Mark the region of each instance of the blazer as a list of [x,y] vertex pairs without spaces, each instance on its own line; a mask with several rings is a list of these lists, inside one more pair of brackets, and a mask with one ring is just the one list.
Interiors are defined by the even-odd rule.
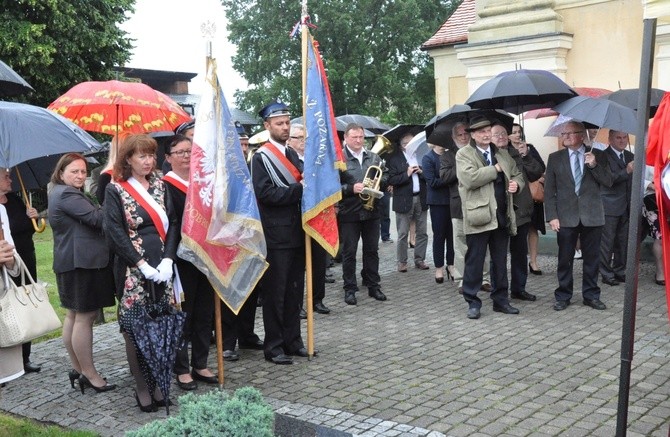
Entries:
[[[499,175],[495,167],[487,164],[482,154],[474,145],[461,147],[456,154],[457,175],[459,182],[459,190],[462,202],[464,232],[466,235],[480,233],[498,228],[498,221],[496,215],[497,203],[495,197],[494,183]],[[505,187],[511,179],[518,183],[518,190],[523,190],[525,182],[521,172],[514,161],[506,150],[499,149],[492,144],[489,146],[493,150],[495,158],[503,171]],[[507,193],[507,207],[505,212],[508,224],[508,231],[511,236],[516,235],[516,221],[513,198],[511,193]]]
[[525,186],[517,191],[513,196],[515,209],[516,221],[517,226],[530,223],[534,208],[534,202],[531,195],[529,182],[537,181],[544,174],[544,165],[539,162],[528,152],[523,158],[516,149],[510,144],[506,149],[515,162],[517,166],[521,171],[525,182]]
[[440,168],[439,172],[441,180],[446,183],[449,189],[450,199],[450,214],[452,219],[462,219],[462,204],[458,187],[458,180],[456,168],[456,154],[459,148],[449,148],[451,149],[446,149],[440,157]]
[[[384,165],[380,157],[376,154],[368,150],[364,151],[362,164],[351,154],[346,146],[344,146],[344,156],[346,169],[340,171],[340,178],[342,197],[338,207],[338,220],[344,222],[356,222],[374,219],[378,219],[381,217],[380,204],[379,199],[374,201],[374,208],[371,212],[363,207],[364,203],[359,194],[354,193],[353,188],[354,184],[362,182],[369,167],[373,165],[379,166],[384,170]],[[380,189],[386,197],[390,194],[386,191],[387,184],[388,172],[383,170],[380,183]]]
[[601,226],[605,224],[603,203],[600,194],[602,187],[610,187],[612,183],[611,172],[604,152],[597,149],[590,149],[596,158],[596,165],[592,169],[584,164],[583,177],[580,188],[579,197],[575,192],[575,186],[569,154],[570,150],[566,148],[549,154],[545,176],[545,216],[547,222],[558,218],[562,227],[577,227],[580,223],[585,226]]
[[110,253],[103,234],[103,212],[99,206],[95,206],[82,191],[71,186],[58,184],[54,186],[48,196],[48,219],[53,231],[54,246],[53,269],[56,273],[64,273],[78,268],[87,269],[97,269],[106,267],[109,263]]
[[[257,200],[262,225],[268,249],[288,249],[304,247],[304,235],[302,227],[301,208],[301,201],[304,188],[300,182],[289,183],[281,174],[274,164],[265,157],[263,153],[256,152],[252,157],[251,168],[252,183]],[[302,173],[303,169],[297,154],[292,148],[286,146],[286,158]],[[266,166],[269,166],[282,183],[276,183],[272,178]]]
[[426,194],[426,203],[429,205],[450,205],[450,193],[448,184],[440,178],[440,155],[431,150],[423,156],[421,165],[423,170],[423,175],[426,182],[427,193]]
[[[402,150],[399,149],[390,155],[387,162],[389,170],[388,184],[393,186],[393,198],[392,211],[399,213],[406,213],[410,211],[412,207],[414,194],[413,189],[413,178],[406,173],[409,166],[408,162]],[[426,202],[426,183],[423,174],[418,174],[419,184],[419,194],[422,211],[429,209]]]
[[[605,215],[612,216],[617,216],[628,215],[630,206],[631,198],[633,174],[628,174],[626,170],[626,165],[620,159],[617,152],[610,147],[605,148],[604,153],[607,158],[608,163],[612,177],[612,187],[601,187],[601,196]],[[632,162],[634,158],[634,154],[624,149],[624,158],[626,163]]]

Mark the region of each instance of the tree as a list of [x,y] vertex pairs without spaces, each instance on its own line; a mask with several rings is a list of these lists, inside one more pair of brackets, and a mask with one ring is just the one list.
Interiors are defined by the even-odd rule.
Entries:
[[[317,28],[311,30],[321,49],[329,80],[333,103],[337,114],[358,113],[378,116],[388,123],[421,123],[429,119],[435,112],[433,67],[428,55],[418,49],[455,10],[461,0],[324,0],[314,3],[309,12]],[[238,50],[233,60],[234,67],[249,83],[249,89],[236,93],[237,105],[247,110],[256,111],[273,98],[281,98],[295,114],[301,114],[301,47],[299,38],[289,40],[288,35],[294,23],[299,20],[301,9],[300,1],[272,0],[241,1],[235,0],[222,0],[228,19],[229,40],[237,45]]]
[[122,65],[130,59],[131,41],[118,26],[127,19],[126,12],[133,12],[135,0],[0,0],[0,53],[3,59],[36,90],[18,99],[44,107],[76,83],[89,80],[106,80],[113,77],[112,67]]

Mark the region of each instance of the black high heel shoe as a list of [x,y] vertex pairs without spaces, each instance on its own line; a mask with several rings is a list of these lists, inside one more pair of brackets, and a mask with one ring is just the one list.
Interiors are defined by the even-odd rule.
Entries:
[[110,391],[116,389],[116,385],[107,383],[104,386],[98,387],[92,384],[88,378],[85,375],[81,374],[78,379],[80,388],[82,394],[84,394],[85,388],[89,387],[95,390],[97,393]]
[[446,276],[449,280],[450,282],[454,282],[455,281],[455,277],[453,273],[453,270],[456,268],[452,265],[448,265],[445,270]]
[[68,373],[69,381],[70,379],[71,386],[74,390],[75,387],[74,382],[80,377],[80,373],[74,369],[71,369]]
[[148,413],[155,412],[157,411],[157,407],[155,401],[154,403],[153,397],[151,404],[147,405],[142,405],[140,401],[136,391],[135,391],[134,395],[137,403],[137,405],[142,412]]
[[537,270],[532,267],[531,263],[528,264],[528,265],[530,273],[536,275],[541,275],[543,274],[542,270],[538,269]]

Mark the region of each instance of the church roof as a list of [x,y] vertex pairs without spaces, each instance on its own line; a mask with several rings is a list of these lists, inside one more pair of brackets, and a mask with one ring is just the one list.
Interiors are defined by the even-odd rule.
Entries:
[[469,26],[474,23],[477,17],[475,9],[475,0],[464,0],[454,12],[435,33],[432,37],[422,44],[421,49],[426,50],[467,42],[468,30]]

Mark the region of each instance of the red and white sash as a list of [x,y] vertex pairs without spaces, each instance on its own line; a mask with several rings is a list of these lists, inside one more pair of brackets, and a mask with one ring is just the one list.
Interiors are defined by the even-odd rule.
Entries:
[[168,173],[164,175],[163,180],[168,182],[177,188],[185,194],[186,194],[189,186],[189,181],[183,179],[173,171],[169,171]]
[[167,215],[164,209],[159,205],[142,185],[134,177],[130,177],[127,181],[119,181],[118,183],[146,210],[153,222],[162,240],[165,241],[166,236],[169,224]]

